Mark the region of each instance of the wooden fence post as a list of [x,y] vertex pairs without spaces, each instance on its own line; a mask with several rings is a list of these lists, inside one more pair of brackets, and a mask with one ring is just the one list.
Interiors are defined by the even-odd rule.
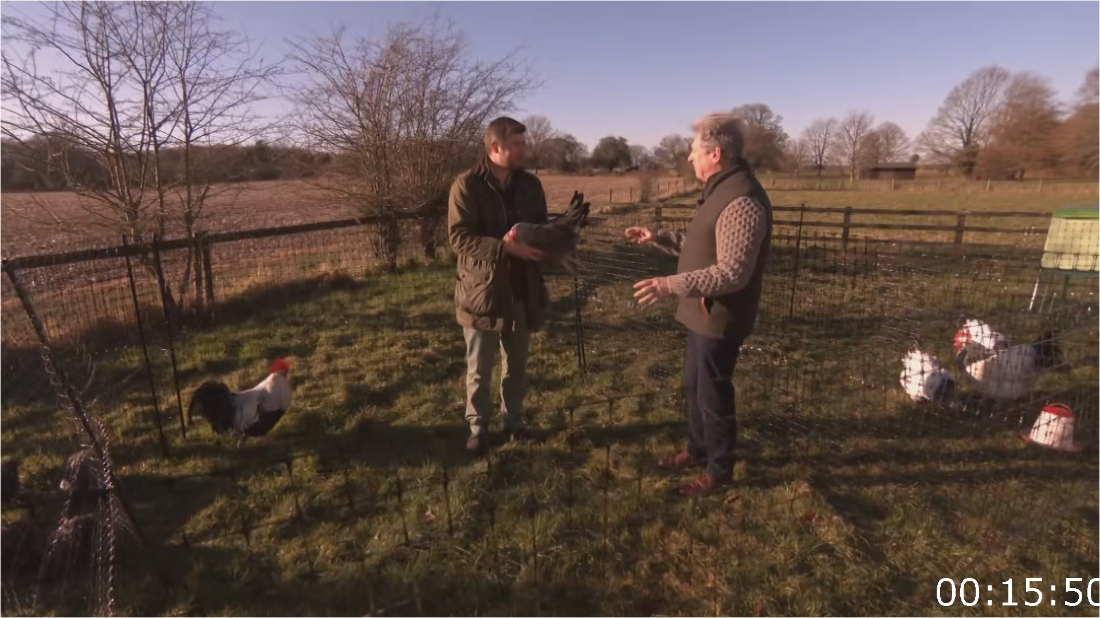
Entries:
[[962,244],[963,242],[966,225],[967,215],[968,211],[958,211],[955,234],[955,244]]
[[609,203],[613,203],[613,189],[609,189]]
[[847,247],[849,241],[851,220],[852,216],[852,207],[846,207],[844,212],[842,236],[842,246]]
[[991,191],[991,179],[987,179],[986,193]]
[[195,307],[196,314],[200,316],[205,315],[204,290],[204,279],[206,270],[203,263],[204,256],[202,252],[203,238],[203,232],[199,232],[194,235],[191,261],[194,269]]
[[1042,193],[1044,179],[1040,178],[1038,186],[1038,193]]
[[896,183],[896,179],[892,178],[891,181],[890,185],[890,189],[891,191],[895,191]]
[[633,190],[632,186],[628,188],[628,203],[632,203],[633,201]]
[[203,266],[205,273],[205,286],[206,306],[209,322],[213,323],[216,317],[215,304],[214,280],[212,266],[212,255],[211,244],[208,239],[203,238],[202,246]]

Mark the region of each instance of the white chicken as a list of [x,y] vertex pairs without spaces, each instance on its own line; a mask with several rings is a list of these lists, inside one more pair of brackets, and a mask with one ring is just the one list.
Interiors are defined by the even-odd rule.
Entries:
[[972,380],[978,393],[1001,404],[1023,398],[1031,392],[1042,370],[1056,365],[1060,354],[1053,332],[1044,333],[1036,342],[991,350],[971,339],[965,330],[961,330],[955,335],[956,362]]
[[235,394],[224,383],[208,381],[199,386],[193,395],[188,410],[188,424],[197,410],[199,415],[207,419],[215,433],[233,432],[238,436],[237,447],[241,446],[248,437],[265,436],[283,416],[289,408],[291,392],[289,378],[290,364],[281,359],[274,361],[266,379],[251,389]]
[[1004,349],[1009,347],[1009,341],[1007,337],[993,329],[983,321],[976,319],[970,319],[965,322],[955,336],[955,346],[957,352],[960,346],[968,343],[979,346],[986,350]]
[[956,381],[949,371],[944,367],[934,355],[925,352],[914,346],[902,359],[903,368],[899,379],[905,392],[914,402],[927,401],[947,402],[954,399],[956,388]]

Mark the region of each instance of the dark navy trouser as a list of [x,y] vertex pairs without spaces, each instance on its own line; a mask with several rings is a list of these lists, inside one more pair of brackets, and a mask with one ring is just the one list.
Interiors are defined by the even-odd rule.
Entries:
[[736,437],[737,430],[735,414],[735,393],[732,380],[742,341],[738,339],[716,339],[689,331],[685,371],[686,397],[689,409],[688,452],[695,458],[707,460],[707,472],[718,481],[731,479],[735,458]]

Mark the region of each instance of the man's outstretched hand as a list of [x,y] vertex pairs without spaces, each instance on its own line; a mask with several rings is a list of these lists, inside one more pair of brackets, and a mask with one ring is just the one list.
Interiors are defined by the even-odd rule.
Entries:
[[520,259],[537,262],[546,259],[547,253],[543,251],[516,241],[514,234],[507,234],[504,239],[504,249],[505,253],[513,257]]
[[639,245],[651,244],[655,241],[656,236],[652,231],[645,227],[639,226],[636,226],[625,229],[625,237]]
[[667,277],[659,277],[640,281],[633,286],[636,291],[634,295],[637,302],[643,306],[649,306],[664,298],[672,295]]

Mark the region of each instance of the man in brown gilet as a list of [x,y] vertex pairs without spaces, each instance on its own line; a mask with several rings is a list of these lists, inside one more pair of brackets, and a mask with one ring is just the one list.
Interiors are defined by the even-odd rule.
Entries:
[[695,135],[689,159],[698,178],[705,183],[703,196],[686,233],[663,230],[655,233],[639,226],[625,230],[628,239],[679,256],[677,275],[638,282],[635,297],[643,305],[650,305],[665,297],[678,297],[677,320],[689,330],[685,372],[685,389],[690,412],[687,449],[660,462],[662,468],[677,470],[704,464],[707,471],[680,490],[684,496],[710,495],[722,489],[732,481],[736,441],[735,395],[732,379],[741,344],[753,330],[761,294],[763,274],[770,243],[772,221],[770,199],[742,157],[743,135],[739,120],[731,114],[712,114],[694,125]]

